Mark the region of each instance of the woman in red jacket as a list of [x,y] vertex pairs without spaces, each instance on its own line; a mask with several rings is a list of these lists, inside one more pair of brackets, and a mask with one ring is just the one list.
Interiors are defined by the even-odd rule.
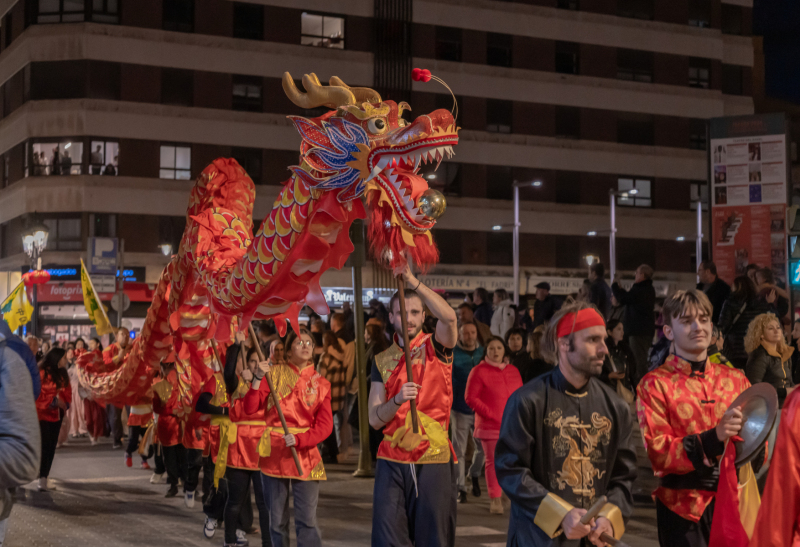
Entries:
[[[289,490],[291,486],[294,503],[295,524],[298,547],[319,547],[322,543],[316,519],[320,480],[326,480],[325,471],[317,445],[331,434],[333,423],[330,400],[331,385],[315,371],[312,358],[314,346],[313,338],[307,330],[301,328],[299,335],[292,331],[287,336],[285,344],[286,351],[285,364],[270,367],[268,362],[260,362],[250,389],[244,397],[242,410],[249,419],[255,418],[260,408],[265,422],[263,435],[258,446],[263,492],[270,515],[270,532],[274,546],[289,546]],[[269,393],[267,382],[262,380],[265,373],[270,373],[290,433],[285,434]],[[293,445],[296,449],[303,471],[302,475],[297,471],[290,449]]]
[[63,418],[72,400],[72,392],[68,374],[66,369],[67,365],[66,353],[63,348],[52,348],[42,359],[39,363],[39,368],[42,388],[39,396],[36,401],[36,406],[39,420],[42,446],[38,490],[48,491],[48,479],[55,453]]
[[490,498],[490,513],[503,514],[503,508],[501,500],[502,491],[496,477],[494,463],[494,454],[500,430],[504,408],[512,393],[523,385],[521,377],[517,368],[505,362],[506,347],[501,338],[493,337],[487,343],[484,360],[471,371],[468,378],[465,395],[465,401],[475,412],[474,437],[480,440],[486,457],[486,480]]

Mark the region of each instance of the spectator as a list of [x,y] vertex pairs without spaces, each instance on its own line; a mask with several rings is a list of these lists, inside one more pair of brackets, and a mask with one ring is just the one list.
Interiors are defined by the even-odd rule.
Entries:
[[33,394],[34,388],[27,360],[32,357],[22,341],[12,334],[4,320],[0,327],[0,545],[4,544],[10,512],[13,504],[12,489],[25,484],[35,479],[39,467],[41,455],[40,435],[37,435],[37,412]]
[[608,353],[605,358],[600,379],[618,393],[629,404],[633,402],[633,395],[629,376],[634,364],[634,360],[624,340],[624,324],[618,320],[612,320],[606,324],[607,337],[605,342],[608,349]]
[[729,285],[717,276],[717,269],[715,263],[711,261],[705,261],[700,263],[697,271],[700,281],[697,285],[697,290],[702,290],[709,299],[713,307],[712,322],[717,325],[722,307],[725,301],[731,293],[731,289]]
[[628,344],[633,355],[635,363],[634,382],[634,388],[648,370],[648,351],[652,345],[655,332],[655,319],[654,315],[655,301],[655,292],[652,281],[653,269],[645,264],[641,264],[635,271],[634,283],[629,291],[625,291],[617,281],[612,286],[613,295],[618,302],[625,307],[623,326],[628,338]]
[[488,343],[484,360],[470,372],[465,393],[465,401],[475,412],[475,437],[480,440],[486,459],[486,479],[490,500],[490,513],[503,514],[503,507],[501,499],[502,491],[495,475],[494,455],[506,403],[513,392],[523,385],[519,371],[505,361],[506,348],[502,340],[494,337]]
[[553,369],[553,365],[547,362],[543,357],[541,353],[541,341],[544,331],[545,326],[540,326],[528,335],[527,351],[518,353],[510,362],[519,370],[523,383],[525,383]]
[[[452,439],[458,462],[457,467],[457,479],[458,503],[467,503],[467,494],[465,480],[465,457],[469,434],[473,431],[474,421],[474,412],[467,404],[465,400],[465,392],[470,372],[483,359],[484,351],[478,340],[478,332],[475,322],[462,322],[459,331],[459,340],[453,351],[452,380],[453,400],[450,416]],[[480,496],[479,479],[483,462],[476,452],[473,456],[473,463],[469,470],[473,486],[473,495]],[[476,447],[479,441],[475,441]]]
[[489,301],[489,295],[487,289],[480,287],[473,291],[473,302],[475,306],[474,311],[474,320],[485,324],[486,325],[491,325],[491,323],[493,312],[492,307]]
[[745,271],[746,276],[751,279],[756,286],[757,286],[756,276],[756,272],[761,268],[756,264],[748,264]]
[[723,355],[738,369],[744,370],[748,359],[747,353],[744,346],[744,340],[749,325],[758,315],[769,312],[771,308],[768,304],[758,298],[755,284],[748,276],[739,276],[734,279],[733,289],[729,297],[723,305],[720,315],[719,325],[724,341]]
[[376,298],[374,298],[369,301],[369,312],[368,314],[370,319],[374,318],[379,320],[385,328],[391,324],[388,317],[388,311],[385,306],[382,302]]
[[505,289],[497,289],[493,295],[493,306],[494,310],[491,320],[491,334],[501,338],[505,338],[506,334],[514,325],[516,317],[516,313],[509,295]]
[[524,342],[526,338],[526,333],[524,329],[520,328],[510,328],[505,335],[505,343],[508,350],[507,358],[509,363],[513,363],[514,359],[519,355],[525,353]]
[[721,353],[724,348],[724,340],[721,331],[718,326],[714,325],[712,331],[711,343],[707,351],[708,357],[711,362],[728,366],[733,368],[733,366],[727,358]]
[[[340,313],[336,313],[331,317],[332,336],[328,336],[326,348],[320,360],[319,372],[331,385],[331,408],[333,415],[334,427],[325,444],[328,449],[328,456],[330,463],[338,463],[339,447],[343,445],[342,439],[343,433],[344,417],[350,414],[346,414],[347,391],[353,378],[354,368],[354,342],[345,340],[346,316]],[[323,341],[327,337],[323,336]]]
[[464,302],[458,306],[457,312],[458,322],[459,326],[466,323],[474,323],[478,331],[478,338],[479,344],[483,346],[487,340],[488,340],[492,337],[490,326],[479,321],[475,321],[473,309],[468,303]]
[[75,350],[69,346],[66,351],[66,355],[68,366],[68,373],[72,390],[72,403],[67,413],[67,421],[69,425],[69,434],[73,437],[86,436],[88,432],[85,419],[84,410],[84,405],[81,386],[79,381],[75,355]]
[[[375,324],[369,324],[365,326],[366,357],[367,370],[366,373],[367,378],[371,378],[372,367],[375,366],[375,356],[388,349],[389,345],[385,332],[382,327]],[[378,430],[374,429],[371,425],[367,424],[369,428],[369,437],[370,451],[373,462],[376,458],[380,443],[383,439],[383,434]],[[350,424],[354,427],[360,427],[358,415],[358,402],[356,401],[351,417]],[[371,382],[367,382],[367,397],[371,388]]]
[[550,293],[551,288],[549,282],[540,282],[535,287],[535,292],[534,313],[532,326],[532,330],[539,326],[548,322],[558,310],[561,307],[554,297]]
[[760,298],[774,307],[774,310],[779,319],[784,320],[789,312],[789,307],[788,293],[782,288],[777,285],[773,272],[770,268],[762,268],[756,272],[755,276],[758,293]]
[[88,346],[88,350],[91,351],[102,351],[103,347],[101,342],[98,337],[94,337],[89,340]]
[[40,342],[38,338],[32,335],[27,335],[26,341],[31,351],[37,362],[42,358],[42,354],[40,348]]
[[611,315],[612,306],[611,300],[613,295],[611,289],[606,282],[604,278],[605,274],[605,269],[603,264],[598,262],[594,264],[590,267],[589,279],[590,283],[589,292],[589,302],[595,305],[606,320]]
[[745,368],[745,373],[751,384],[765,382],[775,387],[778,393],[779,408],[782,408],[786,398],[796,387],[792,379],[791,360],[794,349],[786,344],[783,335],[781,324],[778,318],[770,313],[759,315],[750,323],[744,340],[745,348],[749,356]]
[[41,460],[39,472],[38,491],[47,491],[52,488],[48,483],[48,477],[54,457],[59,434],[64,414],[70,405],[72,393],[68,374],[66,370],[66,359],[65,350],[58,348],[50,351],[39,363],[42,390],[36,401],[42,444]]

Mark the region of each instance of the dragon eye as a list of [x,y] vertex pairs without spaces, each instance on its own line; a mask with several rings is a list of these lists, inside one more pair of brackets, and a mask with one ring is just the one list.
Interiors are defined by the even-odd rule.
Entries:
[[375,118],[368,121],[368,128],[371,133],[376,135],[383,134],[387,129],[387,125],[385,120],[381,118]]

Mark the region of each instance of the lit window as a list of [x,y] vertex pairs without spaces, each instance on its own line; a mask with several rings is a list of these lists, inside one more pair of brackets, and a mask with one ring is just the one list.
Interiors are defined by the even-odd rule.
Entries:
[[301,15],[301,44],[320,47],[344,49],[344,18],[320,15],[303,12]]
[[160,168],[159,177],[164,179],[190,180],[191,156],[191,149],[189,146],[169,145],[162,145],[160,149]]
[[630,194],[626,197],[620,196],[617,197],[617,204],[621,206],[652,207],[652,198],[651,191],[652,181],[647,179],[618,178],[618,191],[624,192],[636,189],[636,194]]
[[46,143],[39,142],[32,145],[33,155],[32,159],[33,171],[33,176],[58,175],[80,175],[82,171],[83,146],[82,142],[63,141]]
[[114,176],[118,174],[118,165],[119,143],[112,141],[92,141],[90,148],[90,174],[95,175],[101,175]]
[[80,22],[85,21],[85,9],[84,0],[38,0],[38,10],[36,22],[41,24],[46,23],[57,23]]

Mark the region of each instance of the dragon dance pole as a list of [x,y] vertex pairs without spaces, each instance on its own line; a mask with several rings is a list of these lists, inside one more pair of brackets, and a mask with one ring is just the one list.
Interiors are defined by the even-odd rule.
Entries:
[[[265,374],[264,378],[267,382],[274,405],[278,413],[284,431],[287,435],[290,433],[277,395],[275,391],[270,372],[270,373]],[[258,354],[260,361],[264,361],[265,357],[259,344],[253,328],[252,323],[249,324],[249,331],[252,342]],[[301,477],[305,474],[300,461],[295,446],[291,446],[290,449],[298,471]]]
[[[411,359],[411,353],[407,322],[404,280],[402,275],[398,275],[397,280],[402,329],[402,333],[404,344],[404,352],[406,365],[407,377],[407,382],[413,382],[413,371]],[[416,399],[410,399],[410,408],[412,423],[412,429],[415,434],[419,433],[418,417],[416,407]]]

